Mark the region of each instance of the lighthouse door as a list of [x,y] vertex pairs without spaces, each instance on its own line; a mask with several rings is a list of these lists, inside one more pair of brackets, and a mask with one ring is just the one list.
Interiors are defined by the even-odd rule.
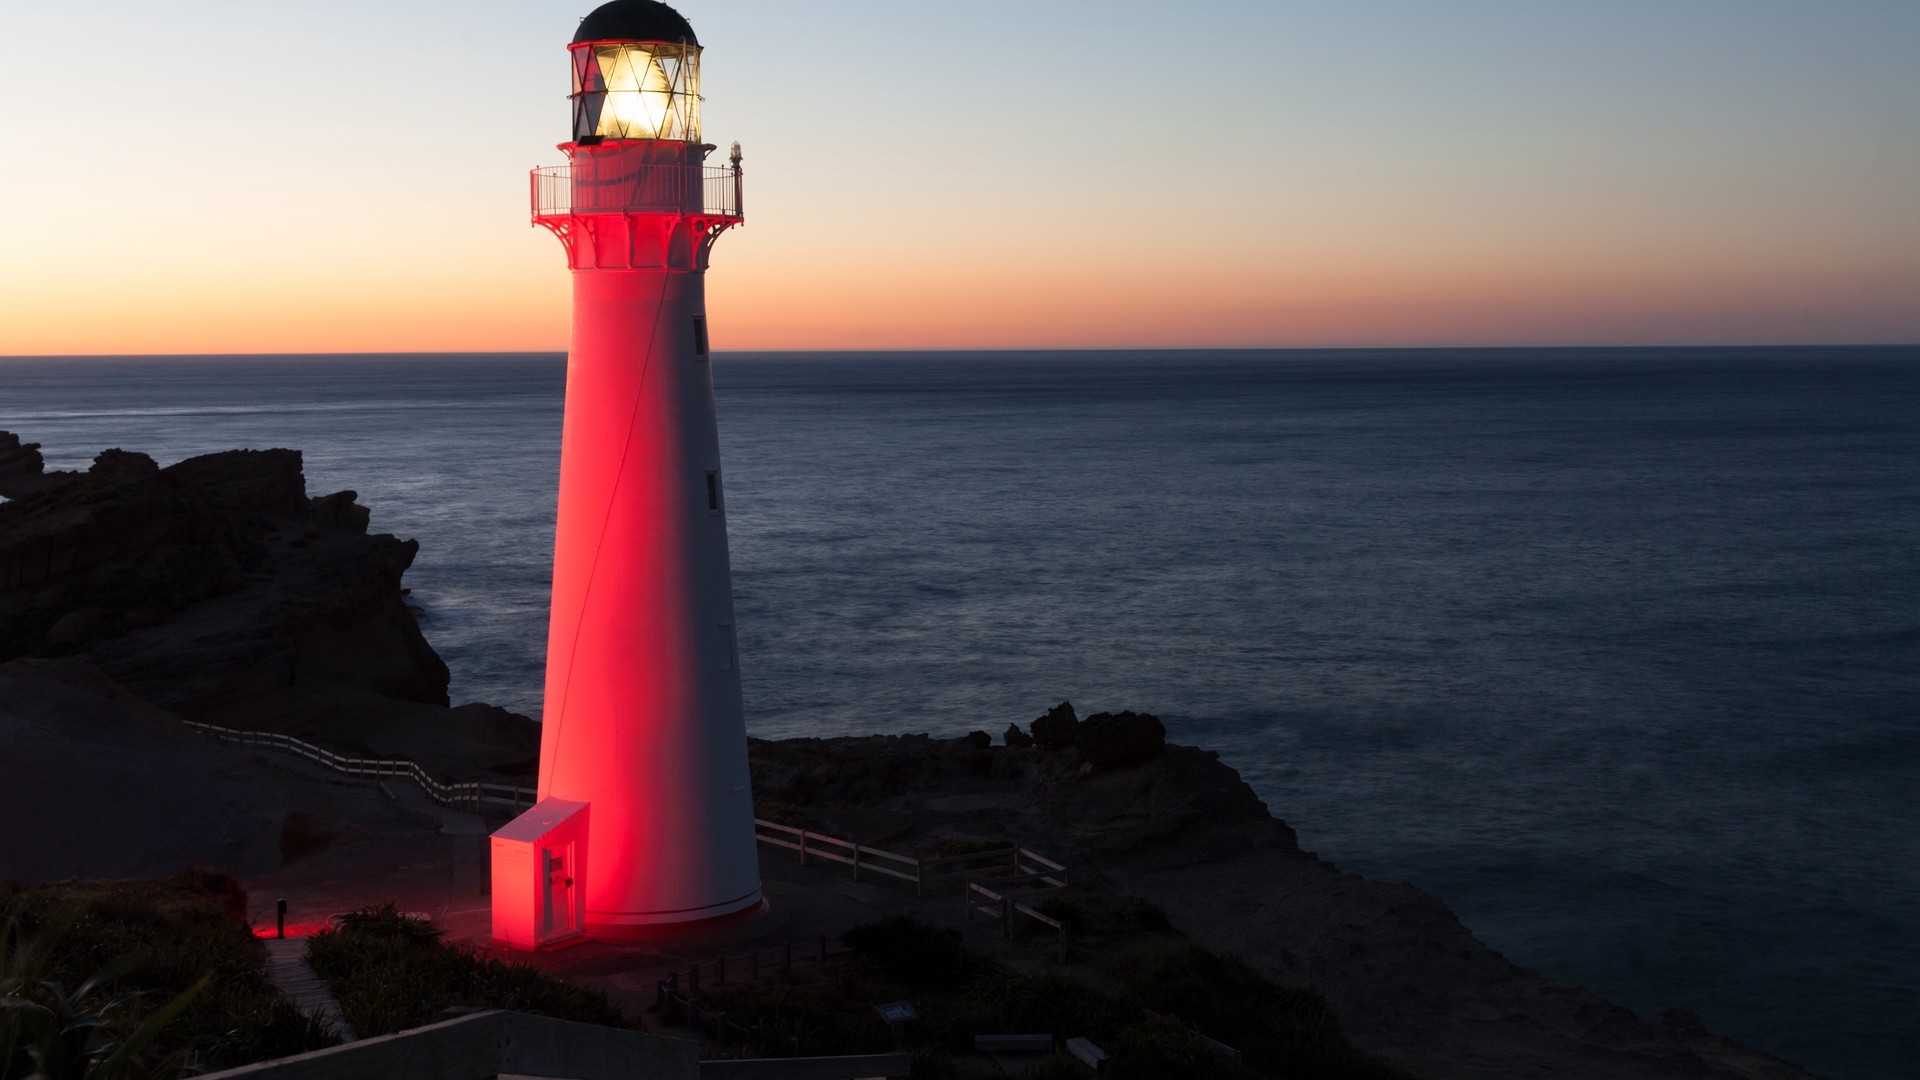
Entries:
[[571,866],[571,844],[542,849],[543,872],[542,911],[540,938],[545,939],[569,933],[576,929],[575,916],[575,883]]

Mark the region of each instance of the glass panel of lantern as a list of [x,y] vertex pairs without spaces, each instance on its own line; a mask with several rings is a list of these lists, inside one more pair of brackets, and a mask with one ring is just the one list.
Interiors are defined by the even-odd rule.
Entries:
[[571,51],[573,133],[573,139],[579,140],[596,134],[605,96],[605,82],[592,48],[576,48]]
[[574,138],[594,135],[610,139],[671,139],[697,141],[699,134],[698,47],[661,43],[597,44],[574,50]]

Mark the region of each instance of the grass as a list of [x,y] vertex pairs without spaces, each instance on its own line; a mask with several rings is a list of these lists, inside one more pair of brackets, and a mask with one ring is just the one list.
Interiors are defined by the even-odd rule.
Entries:
[[84,881],[27,888],[7,886],[0,890],[0,924],[14,928],[16,963],[30,950],[36,953],[30,974],[11,982],[5,994],[12,1002],[65,1009],[80,1023],[102,1022],[102,1035],[131,1036],[143,1021],[191,991],[191,996],[153,1036],[133,1064],[163,1078],[236,1066],[324,1047],[334,1041],[323,1027],[301,1013],[266,980],[266,952],[246,923],[246,895],[231,877],[213,871],[193,870],[157,881]]
[[339,1001],[344,1017],[362,1037],[386,1034],[439,1021],[444,1010],[459,1007],[505,1009],[606,1026],[633,1027],[632,1023],[602,992],[562,981],[525,962],[510,963],[487,958],[463,945],[448,945],[429,924],[404,916],[390,903],[341,916],[340,925],[310,938],[306,959]]
[[[1074,896],[1079,917],[1097,925],[1136,928],[1131,940],[1115,939],[1091,968],[1018,971],[966,946],[958,932],[906,917],[865,924],[841,936],[855,953],[847,965],[814,984],[770,980],[703,993],[703,1004],[755,1033],[731,1051],[745,1057],[883,1052],[894,1048],[891,1033],[873,1010],[880,1002],[913,1001],[922,1018],[905,1026],[905,1048],[914,1054],[916,1078],[956,1076],[976,1034],[1050,1034],[1059,1039],[1084,1035],[1110,1054],[1106,1075],[1117,1080],[1237,1080],[1279,1076],[1333,1080],[1402,1080],[1402,1075],[1350,1046],[1322,996],[1310,987],[1280,987],[1243,962],[1158,930],[1165,913],[1143,902]],[[1033,1061],[1026,1074],[1038,1078],[1085,1074],[1085,1067],[1054,1056]],[[1239,1064],[1222,1054],[1207,1037],[1240,1050]]]

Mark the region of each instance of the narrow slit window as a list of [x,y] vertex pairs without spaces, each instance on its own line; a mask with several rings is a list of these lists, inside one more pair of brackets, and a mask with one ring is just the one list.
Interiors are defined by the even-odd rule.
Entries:
[[737,665],[737,653],[733,624],[720,624],[723,640],[724,651],[722,655],[722,671],[733,671]]
[[708,509],[712,512],[718,513],[721,508],[720,498],[719,475],[717,471],[709,471],[705,473]]
[[693,315],[694,353],[697,358],[706,358],[709,352],[707,328],[704,315]]

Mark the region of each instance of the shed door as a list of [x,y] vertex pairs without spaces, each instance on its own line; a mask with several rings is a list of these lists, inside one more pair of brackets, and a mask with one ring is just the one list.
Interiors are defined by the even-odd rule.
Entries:
[[568,933],[575,929],[575,884],[571,863],[572,844],[542,849],[543,874],[541,928],[540,937],[544,939]]

